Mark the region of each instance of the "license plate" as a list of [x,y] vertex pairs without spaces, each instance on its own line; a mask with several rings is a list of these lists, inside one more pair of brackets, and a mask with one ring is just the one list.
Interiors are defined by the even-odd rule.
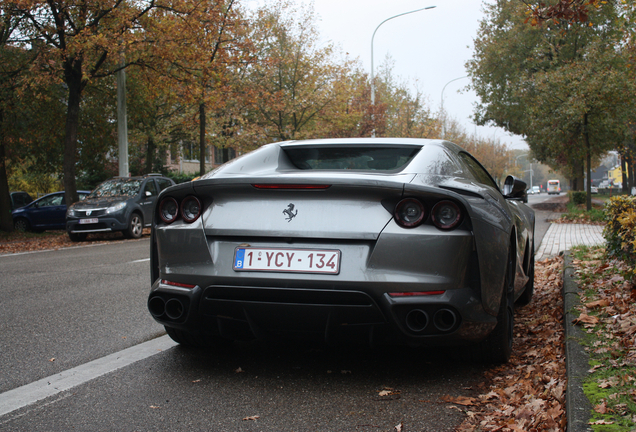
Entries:
[[313,249],[288,249],[266,248],[237,248],[235,252],[233,268],[236,271],[250,271],[283,272],[339,274],[340,258],[341,252],[337,250]]
[[89,219],[80,219],[79,222],[81,224],[91,224],[98,223],[98,218],[91,218]]

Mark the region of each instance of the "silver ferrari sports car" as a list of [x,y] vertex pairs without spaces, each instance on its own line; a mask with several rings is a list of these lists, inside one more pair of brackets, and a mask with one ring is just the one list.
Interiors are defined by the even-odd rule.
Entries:
[[413,345],[460,345],[465,358],[486,362],[507,362],[512,348],[514,307],[530,302],[533,292],[534,252],[534,212],[524,204],[527,184],[509,175],[501,189],[479,162],[454,143],[440,140],[379,138],[358,138],[277,142],[264,146],[234,160],[189,183],[172,186],[162,192],[155,208],[151,241],[151,290],[148,300],[148,310],[174,340],[184,345],[205,346],[224,341],[257,338],[313,338],[328,342],[355,340],[374,343],[395,342]]

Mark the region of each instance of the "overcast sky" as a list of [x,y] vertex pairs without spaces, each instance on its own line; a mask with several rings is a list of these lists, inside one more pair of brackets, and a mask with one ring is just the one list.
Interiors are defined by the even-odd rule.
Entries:
[[[330,41],[354,58],[359,58],[367,72],[371,67],[371,38],[374,30],[382,21],[392,16],[429,6],[437,6],[432,9],[401,16],[386,22],[378,29],[374,41],[374,68],[377,75],[379,65],[390,55],[394,64],[394,74],[409,83],[417,83],[418,88],[429,98],[430,105],[435,111],[439,111],[444,86],[453,79],[466,76],[465,63],[472,58],[473,40],[476,36],[480,19],[483,17],[482,0],[312,0],[318,16],[317,26],[325,43]],[[457,93],[470,83],[469,78],[462,78],[447,85],[444,91],[444,107],[449,116],[458,120],[469,133],[497,139],[513,148],[528,148],[520,136],[512,136],[500,128],[478,127],[470,120],[477,97],[473,92],[464,91]],[[300,3],[310,3],[311,0],[295,0]]]

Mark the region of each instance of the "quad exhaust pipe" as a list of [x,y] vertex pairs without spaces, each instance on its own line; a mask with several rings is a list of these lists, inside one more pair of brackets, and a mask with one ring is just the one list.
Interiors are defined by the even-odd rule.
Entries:
[[[452,330],[456,325],[458,321],[458,318],[456,313],[450,309],[444,308],[436,311],[433,316],[432,323],[437,332],[443,333]],[[428,313],[420,309],[413,309],[406,314],[405,321],[406,326],[411,332],[420,333],[424,331],[431,323]]]
[[415,309],[408,312],[406,316],[406,325],[408,329],[414,332],[418,333],[424,330],[427,326],[429,322],[428,314],[420,309]]
[[439,309],[435,314],[433,319],[434,325],[436,329],[442,332],[446,332],[454,328],[457,322],[457,317],[456,313],[449,309]]
[[185,307],[182,301],[177,298],[171,298],[166,301],[161,296],[154,296],[148,300],[148,308],[153,317],[158,318],[165,316],[172,320],[179,320],[185,315]]

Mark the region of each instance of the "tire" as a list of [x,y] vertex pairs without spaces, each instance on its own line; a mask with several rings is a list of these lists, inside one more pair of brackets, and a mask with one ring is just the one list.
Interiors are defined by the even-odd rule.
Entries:
[[27,219],[22,217],[17,219],[14,222],[14,228],[16,231],[27,232],[25,231],[30,231],[30,225]]
[[68,235],[71,241],[76,242],[81,242],[87,239],[87,234],[83,233],[74,233],[68,232]]
[[514,288],[515,266],[513,257],[514,245],[511,245],[509,252],[507,268],[499,310],[497,316],[497,325],[487,338],[479,344],[470,347],[469,357],[472,361],[480,363],[487,363],[502,364],[508,362],[512,352],[512,347],[514,335]]
[[528,305],[531,301],[533,297],[534,289],[534,271],[535,263],[534,250],[533,252],[530,261],[527,277],[528,275],[529,279],[526,284],[523,292],[517,300],[516,305],[520,306],[524,306]]
[[143,233],[143,219],[141,215],[137,213],[132,213],[132,214],[128,223],[128,227],[124,233],[127,238],[138,239],[142,237]]
[[233,342],[232,340],[226,339],[219,336],[194,334],[189,332],[166,326],[164,326],[167,333],[172,340],[185,347],[200,349],[208,349],[216,347],[225,347],[230,346]]

